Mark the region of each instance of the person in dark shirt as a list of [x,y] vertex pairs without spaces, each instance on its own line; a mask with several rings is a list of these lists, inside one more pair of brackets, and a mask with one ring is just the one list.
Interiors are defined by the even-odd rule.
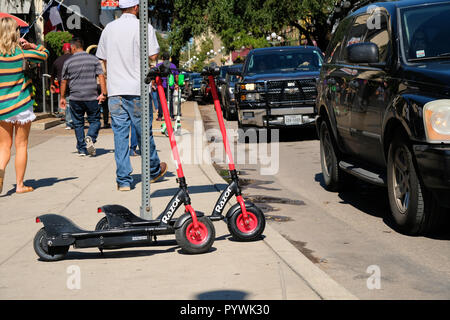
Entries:
[[[70,90],[70,98],[74,127],[75,135],[77,142],[77,149],[80,156],[88,155],[92,156],[96,156],[96,150],[94,145],[97,139],[100,127],[100,104],[107,98],[106,84],[103,70],[100,62],[98,58],[85,52],[82,38],[75,38],[71,40],[72,56],[64,64],[62,75],[60,105],[63,110],[67,106],[66,92],[68,87]],[[89,124],[89,128],[86,136],[84,131],[85,113]],[[101,87],[101,94],[98,96],[97,85],[97,78]]]
[[[71,45],[68,43],[64,43],[63,48],[63,54],[55,60],[52,66],[51,75],[51,82],[50,89],[53,94],[60,92],[58,90],[62,80],[62,72],[65,61],[72,56],[71,51]],[[66,129],[73,129],[73,124],[72,115],[69,103],[67,100],[67,106],[65,110],[65,115]],[[58,82],[58,89],[55,85],[55,80],[59,81]],[[59,110],[61,113],[62,111],[60,108]]]

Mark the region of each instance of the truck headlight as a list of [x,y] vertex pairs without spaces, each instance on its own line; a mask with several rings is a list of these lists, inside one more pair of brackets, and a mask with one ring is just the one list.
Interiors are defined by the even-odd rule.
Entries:
[[241,95],[241,100],[244,101],[256,101],[260,99],[260,94],[258,93],[249,93]]
[[253,91],[257,88],[256,87],[255,83],[248,83],[246,84],[241,84],[241,86],[240,86],[242,90]]
[[443,99],[430,102],[426,104],[423,109],[424,117],[423,115],[427,141],[432,143],[449,142],[450,140],[450,99]]

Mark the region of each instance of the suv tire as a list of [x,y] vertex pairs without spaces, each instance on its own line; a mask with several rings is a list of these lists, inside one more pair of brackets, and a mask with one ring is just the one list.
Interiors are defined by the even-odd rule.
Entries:
[[347,178],[345,174],[339,167],[339,159],[337,155],[331,134],[328,126],[327,121],[322,121],[320,125],[320,131],[319,135],[320,141],[320,156],[322,172],[326,189],[330,191],[339,191],[341,190],[346,178]]
[[425,189],[421,183],[414,165],[413,156],[408,140],[404,135],[398,135],[392,142],[389,148],[387,168],[387,180],[389,201],[393,218],[401,232],[411,235],[417,235],[430,233],[437,230],[442,221],[444,210],[437,202],[429,191]]

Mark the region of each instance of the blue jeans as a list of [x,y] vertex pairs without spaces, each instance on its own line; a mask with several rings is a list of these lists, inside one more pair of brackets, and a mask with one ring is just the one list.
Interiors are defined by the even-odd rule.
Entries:
[[131,130],[130,147],[130,152],[132,151],[136,152],[136,150],[138,146],[138,140],[137,135],[136,128],[133,123],[132,121],[131,124]]
[[89,123],[89,127],[87,135],[91,137],[93,142],[96,142],[101,125],[100,120],[100,106],[96,100],[92,101],[78,101],[70,100],[70,106],[71,112],[75,134],[77,141],[77,149],[79,153],[83,153],[87,154],[86,143],[85,144],[84,118],[85,112],[87,115],[87,119]]
[[[111,124],[114,135],[115,150],[116,172],[116,181],[119,186],[131,186],[133,182],[132,174],[132,169],[129,154],[130,127],[132,122],[136,129],[136,134],[140,151],[141,149],[141,101],[139,96],[112,96],[108,101],[111,118]],[[152,131],[152,126],[153,114],[150,112],[150,174],[152,179],[159,175],[161,171],[160,166],[160,160],[157,153]]]

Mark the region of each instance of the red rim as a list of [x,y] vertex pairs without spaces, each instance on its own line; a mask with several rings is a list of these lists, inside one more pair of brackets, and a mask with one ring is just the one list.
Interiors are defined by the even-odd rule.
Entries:
[[244,220],[244,216],[242,213],[237,217],[236,221],[237,227],[241,232],[246,233],[250,233],[254,231],[257,227],[258,223],[258,219],[257,218],[253,213],[249,212],[247,212],[248,218]]
[[192,223],[187,227],[186,232],[186,236],[189,242],[195,245],[199,245],[205,242],[208,236],[208,229],[203,223],[199,222],[198,223],[198,229],[196,230],[193,223]]

